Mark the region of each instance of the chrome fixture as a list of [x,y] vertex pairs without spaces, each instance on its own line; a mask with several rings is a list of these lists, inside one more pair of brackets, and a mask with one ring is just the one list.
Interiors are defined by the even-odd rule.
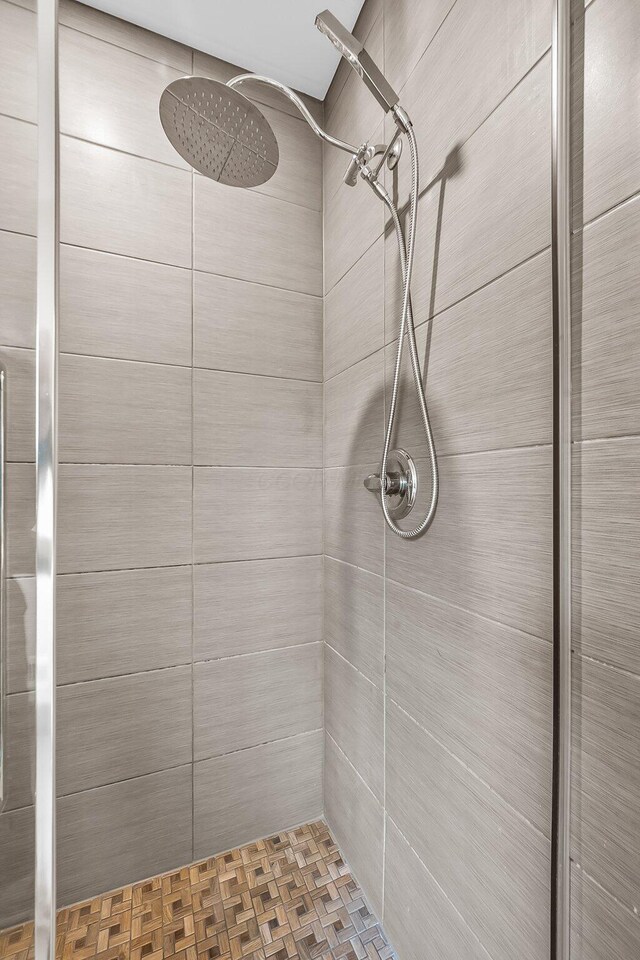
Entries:
[[367,52],[362,43],[355,38],[328,9],[316,16],[315,25],[332,43],[360,76],[368,88],[387,113],[398,103],[399,98],[385,77]]
[[[412,509],[415,503],[418,489],[418,475],[414,460],[407,452],[401,449],[397,449],[390,452],[386,462],[387,466],[384,485],[384,493],[389,502],[389,514],[394,521],[404,518]],[[380,474],[372,474],[365,478],[364,485],[370,492],[382,493],[382,484]]]
[[269,123],[259,109],[241,93],[218,81],[199,77],[182,77],[170,83],[163,92],[160,102],[160,119],[166,135],[176,150],[198,171],[208,177],[227,185],[245,187],[258,186],[271,178],[277,169],[279,158],[278,144]]
[[[244,84],[263,84],[276,89],[294,104],[316,135],[325,142],[350,154],[351,159],[344,178],[346,185],[353,186],[362,178],[386,205],[391,215],[397,239],[403,281],[401,319],[391,399],[379,474],[368,477],[364,482],[367,489],[379,495],[385,521],[393,532],[403,539],[413,539],[425,532],[433,522],[439,494],[439,478],[435,446],[428,413],[415,334],[410,293],[416,239],[419,178],[417,142],[410,119],[399,103],[398,96],[360,42],[327,10],[316,17],[316,27],[328,37],[363,80],[384,110],[393,116],[396,128],[388,144],[352,144],[331,135],[319,125],[299,96],[287,86],[269,77],[243,73],[224,84],[204,78],[186,77],[172,82],[163,92],[160,103],[160,118],[169,140],[184,159],[204,175],[227,185],[249,187],[264,183],[275,173],[279,158],[277,141],[266,119],[254,104],[234,88]],[[395,420],[405,336],[408,342],[411,365],[424,430],[431,477],[431,493],[426,513],[420,523],[409,529],[401,529],[396,521],[407,515],[415,505],[418,488],[418,476],[414,461],[403,449],[390,450]],[[379,177],[385,164],[392,170],[401,158],[403,135],[408,140],[411,160],[411,188],[406,242],[396,206]]]

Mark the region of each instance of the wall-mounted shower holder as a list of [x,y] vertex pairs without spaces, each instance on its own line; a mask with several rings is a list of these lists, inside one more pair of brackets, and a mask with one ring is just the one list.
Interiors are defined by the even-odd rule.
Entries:
[[[389,500],[389,513],[394,520],[401,519],[409,514],[415,504],[418,490],[418,475],[414,459],[407,452],[401,449],[395,449],[388,454],[384,488],[384,494]],[[367,490],[377,493],[382,493],[382,486],[380,474],[373,474],[366,477],[363,483]]]

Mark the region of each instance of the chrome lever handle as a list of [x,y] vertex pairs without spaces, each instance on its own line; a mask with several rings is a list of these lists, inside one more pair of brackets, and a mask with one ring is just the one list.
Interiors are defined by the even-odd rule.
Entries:
[[378,474],[372,474],[366,477],[363,482],[365,488],[369,491],[389,498],[389,512],[394,519],[402,519],[412,508],[416,499],[418,487],[418,476],[414,461],[406,451],[397,449],[390,452],[386,463],[393,468],[387,470],[383,478]]
[[381,489],[381,485],[380,476],[377,474],[373,474],[366,477],[363,482],[366,489],[372,492],[379,492]]
[[[404,475],[396,472],[388,472],[385,477],[384,488],[386,496],[402,495],[406,487],[406,479]],[[381,478],[379,474],[373,474],[366,477],[363,482],[366,489],[372,492],[380,492],[382,488]]]

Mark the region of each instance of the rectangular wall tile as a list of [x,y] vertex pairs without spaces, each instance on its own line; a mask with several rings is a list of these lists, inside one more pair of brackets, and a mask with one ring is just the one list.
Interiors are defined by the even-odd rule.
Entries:
[[192,175],[188,172],[67,137],[61,137],[61,241],[66,243],[178,266],[191,267],[191,197]]
[[318,381],[322,380],[322,300],[318,297],[194,271],[194,361],[196,366],[230,371]]
[[436,0],[432,3],[425,4],[419,0],[394,0],[394,2],[385,4],[384,61],[386,76],[397,90],[403,87],[418,61],[425,54],[450,10],[455,4],[454,0]]
[[[57,586],[57,675],[59,683],[75,683],[173,666],[191,662],[191,568],[186,566],[59,576]],[[35,582],[32,577],[8,580],[8,621],[7,686],[10,693],[32,689],[35,658]]]
[[7,576],[31,575],[35,573],[35,463],[7,463],[6,470]]
[[[426,373],[426,396],[438,455],[550,443],[552,432],[552,382],[551,261],[549,252],[545,252],[417,328],[417,342],[422,368]],[[408,351],[405,346],[398,405],[396,434],[408,450],[422,456],[425,449],[424,429],[417,401]],[[397,350],[397,340],[386,351],[386,403],[390,402]]]
[[387,695],[410,714],[438,740],[546,834],[550,829],[552,704],[551,699],[552,650],[550,644],[391,582],[386,592],[386,639]]
[[636,377],[640,356],[640,334],[637,321],[640,310],[640,279],[636,266],[640,257],[640,196],[593,223],[574,238],[573,327],[573,439],[631,435],[640,433],[640,398]]
[[[310,294],[320,295],[322,291],[322,234],[320,213],[298,205],[246,190],[232,190],[198,175],[194,178],[195,198],[194,229],[194,256],[196,269]],[[227,223],[227,229],[220,231],[219,223]]]
[[374,573],[383,574],[384,522],[377,496],[366,490],[363,485],[364,478],[370,474],[379,472],[379,462],[372,462],[365,466],[332,468],[324,470],[324,548],[327,555],[361,567]]
[[[158,105],[163,90],[169,83],[183,75],[182,71],[62,25],[60,29],[60,133],[186,169],[188,165],[169,142],[161,126]],[[114,104],[126,105],[126,109],[114,109]],[[130,95],[134,87],[137,95]]]
[[192,776],[190,765],[61,798],[58,802],[58,905],[76,902],[92,891],[96,894],[172,869],[175,865],[189,863],[192,857]]
[[385,929],[392,943],[404,960],[423,960],[426,951],[438,960],[453,956],[458,960],[490,960],[489,955],[451,902],[446,896],[392,821],[388,818],[385,869],[385,902],[384,919]]
[[176,68],[183,74],[192,72],[192,52],[190,48],[124,20],[88,6],[75,0],[61,0],[59,17],[60,23],[80,31],[159,62],[168,64]]
[[640,598],[637,573],[640,561],[640,507],[637,494],[637,480],[640,461],[640,438],[609,441],[575,445],[573,470],[574,498],[573,546],[574,556],[573,585],[574,607],[573,620],[574,642],[579,652],[586,656],[605,661],[640,674],[637,625],[640,614]]
[[0,340],[4,345],[20,347],[35,347],[36,244],[36,238],[0,231]]
[[188,665],[123,677],[63,686],[58,689],[58,730],[57,785],[59,794],[68,794],[191,762],[191,669]]
[[[325,196],[324,205],[324,272],[325,292],[329,293],[336,284],[382,234],[384,230],[384,206],[382,202],[366,183],[360,180],[353,189],[342,184],[333,196]],[[379,142],[382,138],[382,126],[375,131],[373,142]]]
[[382,683],[384,666],[383,650],[384,646],[384,583],[383,578],[326,556],[324,562],[325,604],[324,609],[325,641],[379,687]]
[[321,730],[287,740],[247,749],[225,756],[197,763],[194,768],[194,858],[202,858],[274,833],[289,826],[318,819],[322,812],[322,766],[323,736]]
[[329,379],[380,348],[383,344],[384,330],[384,240],[380,238],[336,285],[325,298],[325,379]]
[[0,4],[0,35],[9,40],[3,46],[3,54],[0,66],[0,113],[31,122],[36,122],[37,100],[37,20],[34,13],[3,0]]
[[[84,683],[73,683],[59,687],[57,692],[56,785],[59,797],[189,763],[192,757],[191,665]],[[19,693],[7,697],[7,714],[6,809],[14,809],[27,806],[33,802],[35,786],[35,699],[32,693]]]
[[383,770],[384,702],[381,690],[365,678],[350,664],[327,647],[325,655],[325,730],[334,740],[378,799],[382,800],[384,774]]
[[322,640],[322,558],[318,556],[282,559],[196,565],[194,569],[194,660],[204,660],[249,653]]
[[322,142],[300,115],[292,116],[280,109],[273,109],[261,106],[261,111],[271,126],[278,142],[279,154],[278,166],[273,176],[265,183],[255,188],[255,191],[318,211],[322,209]]
[[35,689],[36,598],[35,589],[35,576],[6,579],[6,693],[14,693]]
[[614,960],[630,960],[640,954],[640,923],[636,914],[626,908],[598,886],[574,864],[572,869],[571,886],[572,895],[571,918],[571,954],[574,960],[600,960],[604,957]]
[[0,814],[0,929],[22,922],[32,920],[34,916],[35,819],[35,812],[33,806],[25,809]]
[[382,892],[384,813],[380,804],[330,737],[325,737],[325,762],[324,783],[326,820],[339,845],[349,852],[349,864],[377,916],[382,916]]
[[0,229],[30,235],[36,235],[37,200],[37,129],[33,124],[0,115]]
[[384,351],[380,350],[329,380],[325,381],[324,426],[324,451],[325,465],[329,467],[365,463],[381,455],[384,437]]
[[36,721],[35,713],[36,705],[34,693],[23,693],[8,696],[5,701],[3,718],[6,749],[3,774],[4,787],[3,794],[3,810],[10,811],[27,807],[34,802],[35,794]]
[[[205,53],[194,48],[194,61],[193,74],[199,76],[206,76],[225,83],[234,76],[248,72],[244,67],[235,65]],[[300,118],[300,114],[296,106],[284,95],[272,87],[258,82],[250,82],[242,87],[242,93],[259,103],[287,113],[296,118]],[[323,114],[323,104],[316,99],[305,94],[299,94],[307,107],[318,122],[322,124]]]
[[[412,289],[412,300],[415,320],[419,323],[489,282],[550,244],[550,88],[551,60],[548,54],[463,146],[452,143],[444,148],[450,152],[441,158],[442,169],[422,190],[416,243],[420,254],[416,259]],[[386,294],[386,325],[399,330],[400,314],[401,277],[395,236],[391,230],[387,235],[385,280]],[[399,188],[402,198],[408,194],[407,184]]]
[[395,706],[390,705],[387,718],[387,811],[436,880],[494,960],[511,960],[515,956],[540,960],[548,950],[549,924],[548,878],[550,866],[548,841]]
[[582,71],[583,126],[581,142],[576,143],[579,160],[575,169],[574,191],[576,216],[581,211],[585,223],[640,190],[640,116],[637,108],[638,66],[638,39],[640,28],[640,10],[634,0],[609,0],[591,4],[584,14],[584,64],[577,62],[576,67]]
[[[322,472],[315,469],[298,470],[257,468],[213,468],[197,467],[194,473],[194,549],[196,563],[313,555],[321,552],[322,534]],[[227,501],[232,490],[233,506]]]
[[301,467],[322,466],[322,386],[310,382],[196,369],[194,373],[194,463],[201,465],[232,466],[274,466]]
[[0,362],[4,367],[6,375],[6,421],[7,425],[6,446],[6,458],[10,461],[34,461],[36,456],[35,439],[35,410],[36,358],[34,350],[8,347],[0,347]]
[[71,683],[189,663],[191,656],[191,571],[189,567],[169,567],[146,570],[121,571],[62,576],[58,578],[57,613],[58,657],[57,667],[58,683]]
[[62,352],[190,366],[191,362],[191,273],[186,269],[118,256],[98,251],[62,245],[60,252],[60,343]]
[[60,413],[60,462],[192,464],[191,432],[191,371],[182,367],[70,355],[61,355],[59,367]]
[[[552,500],[550,447],[533,448],[440,458],[440,496],[435,520],[428,535],[416,541],[403,541],[396,537],[387,540],[387,575],[394,580],[544,639],[551,637],[551,526]],[[429,471],[424,461],[418,461],[418,471],[422,486],[413,512],[418,516],[423,516],[429,489]]]
[[194,759],[198,761],[319,729],[322,725],[322,644],[305,644],[286,649],[195,664],[194,670]]
[[640,795],[640,767],[638,763],[638,728],[640,721],[640,677],[601,664],[574,658],[573,685],[573,782],[572,855],[575,862],[619,900],[634,909],[640,901],[640,811],[637,800]]
[[192,471],[190,467],[86,465],[61,465],[59,472],[58,563],[60,573],[87,572],[130,567],[169,566],[191,562],[191,509]]
[[[421,6],[421,12],[415,11],[413,37],[419,36],[423,24],[429,33],[433,28],[429,20],[441,16],[443,4],[452,8],[402,90],[401,103],[412,119],[424,162],[422,172],[425,185],[454,146],[463,144],[527,73],[552,44],[552,0],[473,0],[466,0],[453,4],[446,0]],[[391,32],[408,4],[401,2],[390,17],[387,46],[393,50],[398,35]],[[392,55],[392,60],[402,72],[409,64],[404,60],[399,64],[398,54]],[[437,101],[428,93],[439,89]]]

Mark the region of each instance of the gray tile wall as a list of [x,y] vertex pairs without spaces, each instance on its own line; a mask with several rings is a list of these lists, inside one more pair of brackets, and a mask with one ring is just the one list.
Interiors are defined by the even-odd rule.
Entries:
[[[62,0],[60,14],[62,199],[58,640],[58,877],[60,902],[69,903],[321,815],[322,809],[322,157],[319,142],[287,103],[267,94],[265,109],[280,141],[282,162],[276,177],[259,191],[235,193],[194,174],[169,145],[158,121],[158,97],[168,81],[195,70],[226,79],[238,69],[69,0]],[[9,375],[9,508],[8,803],[0,818],[0,927],[32,913],[33,787],[34,538],[35,15],[29,5],[0,0],[3,55],[0,65],[0,354]],[[307,101],[318,116],[323,105]]]
[[638,480],[640,469],[640,326],[640,113],[638,109],[640,8],[636,0],[594,0],[585,8],[577,5],[573,26],[574,44],[574,285],[573,372],[574,394],[574,623],[572,889],[572,957],[576,960],[632,960],[640,953],[640,649],[638,630],[640,558]]
[[[441,471],[442,491],[436,522],[423,539],[407,543],[386,532],[377,501],[361,486],[365,475],[378,469],[399,319],[396,241],[384,220],[380,202],[360,183],[353,191],[341,185],[344,160],[325,149],[324,549],[325,553],[325,808],[328,820],[403,960],[437,957],[548,960],[551,766],[551,435],[550,84],[551,3],[546,0],[479,0],[367,0],[356,29],[397,87],[415,125],[422,158],[419,240],[413,300]],[[346,139],[381,136],[382,114],[355,74],[339,69],[325,102],[327,128]],[[407,361],[395,440],[417,456],[425,489],[428,481],[418,414]],[[402,201],[408,190],[406,158],[388,184]]]

